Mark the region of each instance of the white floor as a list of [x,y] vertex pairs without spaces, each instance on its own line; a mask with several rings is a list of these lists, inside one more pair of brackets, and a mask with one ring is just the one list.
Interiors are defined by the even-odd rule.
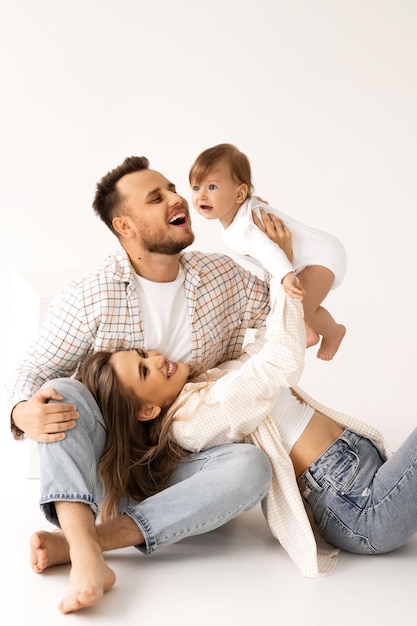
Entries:
[[0,509],[2,536],[2,562],[0,577],[2,613],[18,624],[26,626],[86,623],[135,625],[148,624],[177,626],[238,624],[242,626],[271,623],[314,626],[334,622],[339,626],[372,624],[387,625],[399,620],[403,623],[416,623],[415,597],[417,553],[417,537],[397,553],[378,557],[364,557],[342,554],[334,573],[326,579],[312,580],[302,578],[282,549],[270,535],[259,507],[212,533],[187,540],[149,557],[144,557],[134,549],[121,550],[108,555],[108,561],[117,574],[117,583],[99,605],[80,613],[63,616],[55,607],[66,590],[69,566],[54,567],[41,575],[33,573],[28,562],[28,538],[34,530],[47,527],[37,507],[38,481],[27,479],[28,446],[4,439],[6,433],[2,433],[2,498]]

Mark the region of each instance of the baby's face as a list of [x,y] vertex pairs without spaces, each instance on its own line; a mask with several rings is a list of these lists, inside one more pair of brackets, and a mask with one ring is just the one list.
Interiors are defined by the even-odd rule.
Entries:
[[220,163],[211,169],[206,177],[198,183],[191,180],[192,202],[194,207],[200,215],[208,219],[219,219],[224,228],[230,225],[239,207],[245,199],[246,194],[242,194],[242,184],[237,183],[233,178],[227,165]]

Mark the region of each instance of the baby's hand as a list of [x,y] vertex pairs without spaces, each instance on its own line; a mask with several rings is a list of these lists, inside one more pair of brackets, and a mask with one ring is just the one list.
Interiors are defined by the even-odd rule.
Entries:
[[304,289],[300,286],[298,278],[295,276],[294,272],[289,272],[282,280],[282,284],[286,293],[292,298],[303,299],[304,293]]

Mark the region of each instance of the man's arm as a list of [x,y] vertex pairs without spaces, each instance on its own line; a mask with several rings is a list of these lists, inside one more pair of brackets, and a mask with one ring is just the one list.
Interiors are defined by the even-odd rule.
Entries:
[[89,343],[85,334],[76,296],[70,289],[66,289],[54,300],[49,309],[47,319],[38,336],[14,372],[9,382],[7,392],[7,401],[11,419],[11,428],[15,438],[21,438],[24,434],[35,441],[50,442],[62,439],[65,431],[73,427],[76,411],[73,405],[47,403],[51,399],[62,400],[53,389],[40,389],[48,380],[71,376],[75,371],[78,364],[85,356],[88,351]]

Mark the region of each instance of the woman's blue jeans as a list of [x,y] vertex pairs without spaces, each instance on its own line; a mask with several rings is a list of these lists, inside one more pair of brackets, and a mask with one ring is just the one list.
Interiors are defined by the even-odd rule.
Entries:
[[368,439],[352,431],[346,430],[307,470],[298,480],[302,494],[311,507],[320,532],[332,545],[351,552],[365,554],[373,554],[389,552],[403,545],[417,530],[417,429],[415,429],[397,451],[387,460],[383,459],[374,444]]
[[[171,478],[170,487],[139,503],[121,505],[121,513],[128,515],[139,527],[146,540],[136,547],[146,554],[190,536],[208,532],[224,524],[241,513],[250,509],[263,499],[269,488],[271,477],[271,466],[265,454],[253,445],[236,443],[216,447],[200,453],[191,454],[185,461],[179,462]],[[103,419],[98,406],[90,393],[79,381],[68,378],[50,380],[43,388],[55,388],[64,398],[63,402],[75,404],[80,415],[74,428],[68,431],[65,439],[59,442],[38,444],[40,459],[40,505],[47,519],[54,524],[59,526],[54,505],[56,501],[80,502],[88,504],[96,516],[102,499],[103,491],[97,472],[97,466],[105,446],[106,432]]]

